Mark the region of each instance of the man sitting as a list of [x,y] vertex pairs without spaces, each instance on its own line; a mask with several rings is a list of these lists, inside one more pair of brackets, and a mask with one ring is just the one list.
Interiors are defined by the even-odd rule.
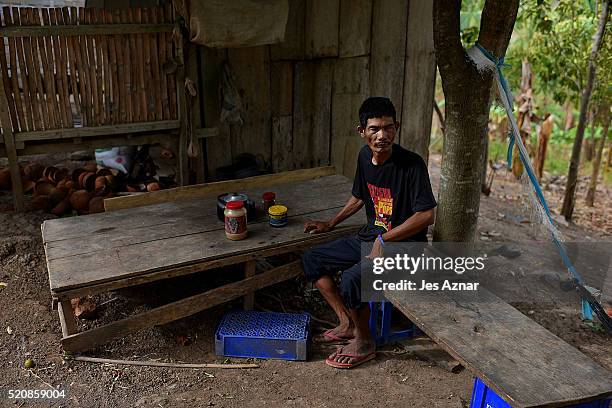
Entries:
[[[372,97],[365,100],[359,110],[360,125],[356,129],[367,144],[359,152],[352,193],[343,209],[330,221],[306,221],[304,232],[323,233],[331,230],[337,225],[366,206],[367,223],[356,235],[339,239],[313,248],[305,252],[302,260],[306,277],[314,283],[339,318],[339,325],[314,339],[318,343],[348,343],[331,354],[325,361],[329,365],[338,368],[351,368],[375,358],[375,345],[368,328],[370,309],[368,303],[361,302],[361,245],[366,242],[370,251],[366,258],[372,259],[383,255],[382,246],[386,241],[417,241],[426,242],[427,227],[434,222],[434,209],[436,202],[432,192],[426,164],[420,156],[393,143],[399,126],[394,106],[388,98]],[[331,276],[343,269],[339,291]]]

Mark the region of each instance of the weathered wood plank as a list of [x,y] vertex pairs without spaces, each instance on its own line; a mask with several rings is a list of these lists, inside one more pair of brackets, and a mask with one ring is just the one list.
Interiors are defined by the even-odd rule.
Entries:
[[103,35],[140,34],[166,32],[172,32],[176,25],[172,23],[159,23],[155,24],[115,24],[111,25],[101,24],[83,25],[77,24],[73,24],[61,26],[12,26],[0,28],[0,36],[7,37],[31,37],[55,35],[64,36]]
[[514,407],[557,407],[575,404],[612,395],[612,374],[578,351],[485,289],[480,286],[477,292],[455,291],[438,291],[384,292],[387,298],[425,333]]
[[338,42],[339,30],[340,4],[340,0],[306,0],[305,39],[305,54],[306,58],[332,57],[337,57],[339,49]]
[[372,12],[373,0],[340,0],[340,7],[339,40],[339,57],[353,57],[366,55],[370,53],[371,32]]
[[73,334],[77,332],[77,326],[74,313],[71,304],[70,300],[65,299],[58,302],[58,311],[63,338]]
[[64,350],[74,352],[83,351],[106,343],[115,338],[121,337],[138,330],[170,322],[196,313],[200,311],[226,302],[257,290],[295,277],[302,273],[299,260],[286,265],[272,269],[261,274],[196,295],[179,300],[109,324],[63,338],[61,342]]
[[[245,279],[252,278],[250,277],[255,276],[255,270],[257,262],[255,260],[251,260],[244,263],[244,271]],[[254,306],[254,291],[247,293],[244,297],[244,310],[252,310]],[[298,261],[295,262],[293,262],[293,267],[299,269],[300,266]]]
[[271,108],[273,116],[291,115],[293,111],[293,62],[271,62]]
[[207,47],[203,47],[202,64],[203,83],[204,125],[207,127],[217,127],[220,133],[213,140],[205,141],[206,145],[207,163],[208,167],[207,172],[214,180],[216,176],[216,169],[223,166],[232,165],[231,143],[229,125],[220,123],[221,104],[221,79],[223,67],[223,61],[227,59],[227,50],[223,49],[212,49]]
[[70,128],[64,129],[55,129],[43,131],[24,132],[15,134],[16,141],[22,142],[29,141],[34,141],[58,139],[63,139],[79,137],[88,137],[105,136],[119,134],[134,133],[151,132],[169,130],[176,130],[180,128],[178,120],[169,120],[167,121],[162,121],[138,123],[131,123],[93,127]]
[[292,168],[301,168],[328,165],[330,157],[329,149],[332,94],[333,64],[331,60],[299,62],[295,64],[293,121]]
[[435,88],[435,57],[433,43],[433,26],[432,11],[433,3],[428,0],[411,0],[409,5],[407,38],[406,47],[406,60],[404,80],[404,94],[402,106],[402,123],[399,143],[404,147],[419,154],[427,161],[428,155],[433,109],[433,100]]
[[290,170],[293,168],[293,162],[292,158],[293,154],[293,116],[289,115],[285,115],[283,116],[273,116],[272,121],[272,168],[274,172],[280,172]]
[[385,96],[390,98],[396,108],[397,120],[401,122],[404,82],[404,73],[408,11],[408,0],[374,0],[373,6],[372,38],[369,82],[372,96]]
[[337,172],[352,179],[355,173],[358,153],[363,145],[363,140],[357,131],[359,123],[359,109],[363,101],[369,94],[369,57],[361,57],[338,59],[334,69],[334,77],[332,101],[332,128],[331,153],[332,163],[335,167]]
[[279,44],[275,44],[271,46],[271,60],[300,60],[304,58],[304,53],[305,35],[304,31],[305,19],[305,8],[306,4],[305,0],[289,0],[289,12],[284,40]]
[[200,197],[207,197],[229,191],[238,191],[256,188],[262,186],[273,186],[291,182],[297,182],[330,175],[334,173],[334,168],[329,166],[312,169],[305,169],[274,174],[251,177],[242,179],[211,183],[200,185],[185,186],[172,189],[161,190],[140,195],[111,198],[105,200],[105,211],[111,211],[185,199],[190,199]]
[[[16,151],[14,137],[8,109],[8,102],[6,96],[6,92],[4,88],[4,81],[2,77],[0,80],[0,126],[2,129],[4,145],[8,159],[11,178],[12,188],[14,203],[14,207],[16,211],[24,211],[24,201],[21,175]],[[0,70],[0,76],[4,77],[3,74]]]
[[[45,244],[49,260],[82,255],[108,249],[124,247],[130,245],[175,237],[224,230],[224,223],[217,219],[217,202],[215,197],[203,199],[193,200],[177,203],[155,205],[157,211],[153,214],[149,211],[142,215],[133,211],[113,212],[98,216],[90,217],[90,224],[85,225],[83,229],[75,230],[74,225],[59,224],[51,222],[46,223],[55,227],[52,234],[46,233]],[[342,208],[350,196],[351,186],[343,176],[341,183],[337,182],[310,184],[300,184],[303,188],[287,185],[275,190],[278,201],[289,207],[291,216],[307,215],[311,213],[331,208]],[[268,223],[267,216],[259,211],[257,217],[249,220],[249,225],[260,222]],[[245,191],[250,197],[257,198],[270,187]],[[109,226],[128,222],[133,226],[128,231]],[[126,218],[126,212],[131,213],[131,218]],[[163,218],[158,213],[165,214]],[[321,201],[322,196],[327,198]]]
[[259,157],[263,163],[263,170],[269,170],[271,161],[271,127],[270,96],[270,77],[269,48],[265,46],[259,46],[250,48],[232,49],[228,51],[230,65],[234,73],[238,90],[242,97],[242,102],[245,113],[245,120],[243,126],[231,125],[231,148],[235,155],[249,153]]
[[[48,260],[50,289],[56,292],[107,282],[121,280],[136,276],[141,276],[163,270],[208,261],[273,249],[278,246],[291,244],[302,245],[314,235],[303,233],[303,222],[312,218],[326,220],[330,219],[339,211],[338,207],[332,209],[314,212],[307,215],[290,217],[288,225],[283,228],[274,228],[263,222],[249,225],[249,238],[241,241],[227,241],[223,230],[218,230],[145,242],[84,255]],[[341,228],[333,232],[334,236],[349,227],[358,227],[364,224],[364,211],[344,222]],[[104,270],[100,269],[99,265],[104,265]]]

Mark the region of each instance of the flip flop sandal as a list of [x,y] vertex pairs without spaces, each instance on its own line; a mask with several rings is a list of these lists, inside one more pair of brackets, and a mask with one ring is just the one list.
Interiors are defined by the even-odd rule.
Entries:
[[315,344],[344,344],[349,342],[353,338],[347,338],[338,336],[332,333],[333,329],[330,329],[312,339]]
[[342,353],[335,356],[337,357],[347,357],[356,359],[351,363],[341,363],[331,359],[327,358],[325,361],[326,364],[332,367],[342,369],[348,369],[356,367],[362,364],[375,358],[376,356],[376,352],[372,352],[365,355],[358,355]]

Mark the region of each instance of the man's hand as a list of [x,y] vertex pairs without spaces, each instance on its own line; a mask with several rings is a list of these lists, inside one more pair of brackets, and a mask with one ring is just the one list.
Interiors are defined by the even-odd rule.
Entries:
[[383,248],[381,243],[379,239],[378,238],[374,241],[372,249],[369,255],[365,256],[367,257],[365,258],[372,259],[378,258],[383,256]]
[[330,231],[333,228],[330,226],[330,222],[326,222],[307,220],[304,225],[304,232],[313,234],[314,233],[322,233]]

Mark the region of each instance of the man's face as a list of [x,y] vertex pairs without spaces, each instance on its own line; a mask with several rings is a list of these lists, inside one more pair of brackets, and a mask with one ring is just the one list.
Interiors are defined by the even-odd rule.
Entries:
[[390,152],[400,123],[394,122],[392,117],[384,116],[381,118],[372,118],[368,119],[366,126],[359,126],[358,130],[373,153],[378,154]]

